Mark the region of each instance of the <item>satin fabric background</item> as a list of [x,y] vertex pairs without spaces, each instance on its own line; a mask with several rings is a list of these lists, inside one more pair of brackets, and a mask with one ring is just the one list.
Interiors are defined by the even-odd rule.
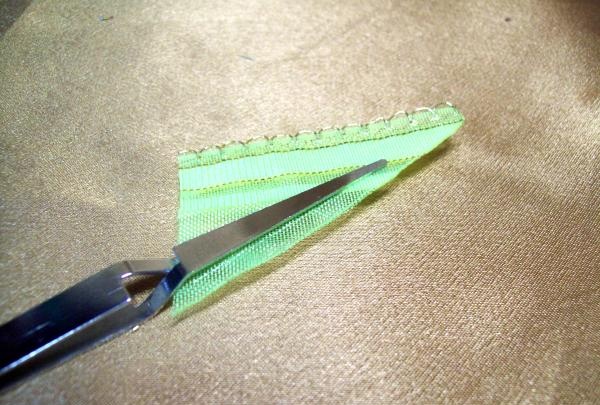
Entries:
[[467,1],[344,2],[34,1],[0,38],[0,258],[1,323],[116,260],[168,256],[176,238],[177,152],[223,142],[351,123],[450,99],[466,117],[466,124],[453,139],[411,168],[387,189],[285,255],[239,279],[199,306],[192,315],[178,321],[163,313],[139,329],[1,395],[1,403],[480,403],[600,403],[600,10],[598,1]]

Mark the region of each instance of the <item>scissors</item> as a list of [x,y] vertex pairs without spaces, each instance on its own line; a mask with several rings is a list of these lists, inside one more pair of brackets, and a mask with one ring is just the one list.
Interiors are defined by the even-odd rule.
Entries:
[[[0,391],[53,366],[60,364],[117,336],[135,328],[158,313],[170,300],[175,289],[185,281],[193,272],[210,264],[248,243],[294,216],[330,197],[355,180],[385,166],[387,160],[378,160],[274,204],[228,224],[173,247],[174,257],[166,259],[129,260],[115,263],[0,326]],[[139,277],[155,277],[158,281],[156,286],[143,302],[136,304],[125,283]]]

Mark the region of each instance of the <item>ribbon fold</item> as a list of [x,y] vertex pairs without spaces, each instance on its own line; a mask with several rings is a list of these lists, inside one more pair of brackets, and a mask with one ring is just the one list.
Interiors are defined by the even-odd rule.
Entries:
[[361,166],[383,158],[389,160],[386,167],[351,184],[335,195],[293,218],[209,266],[199,269],[176,290],[172,306],[174,315],[180,315],[235,277],[260,265],[277,256],[351,209],[371,193],[390,181],[415,160],[429,152],[456,132],[463,124],[464,118],[456,108],[449,104],[431,109],[423,109],[413,113],[375,121],[367,124],[271,138],[261,138],[220,147],[209,148],[198,152],[185,152],[178,156],[180,189],[178,219],[178,239],[180,243],[240,218]]

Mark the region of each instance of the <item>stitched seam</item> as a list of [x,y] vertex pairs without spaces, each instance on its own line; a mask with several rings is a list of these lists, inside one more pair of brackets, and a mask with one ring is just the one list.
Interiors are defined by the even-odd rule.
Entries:
[[[286,177],[303,177],[327,174],[332,174],[346,172],[362,166],[360,165],[349,166],[312,172],[304,172],[286,173],[275,176],[240,180],[202,188],[180,189],[181,192],[195,192],[202,194],[220,189],[232,187],[239,185],[243,185],[254,184],[259,182],[268,181],[285,178]],[[401,158],[388,161],[388,164],[400,163],[418,158],[418,156],[410,156],[412,157]]]
[[[191,169],[215,164],[227,161],[243,159],[243,158],[267,155],[267,154],[288,152],[306,150],[315,150],[348,144],[366,142],[376,140],[381,140],[397,136],[405,136],[417,132],[454,124],[464,122],[464,118],[462,118],[457,120],[429,126],[411,129],[407,131],[394,133],[386,136],[377,136],[387,128],[382,128],[371,137],[369,138],[357,140],[351,140],[344,142],[333,143],[328,145],[318,146],[314,147],[293,145],[282,145],[281,149],[265,151],[261,153],[249,153],[239,156],[228,158],[217,159],[213,162],[199,163],[189,166],[179,167],[183,170]],[[207,151],[197,152],[197,156],[200,156]],[[316,135],[314,132],[312,135]]]
[[[278,153],[307,150],[316,150],[348,144],[359,143],[377,140],[382,140],[397,136],[402,136],[407,135],[424,130],[427,130],[443,126],[459,123],[464,121],[464,119],[459,119],[461,120],[452,121],[426,127],[417,128],[404,132],[394,133],[386,136],[378,137],[378,136],[385,128],[381,129],[370,138],[358,140],[351,140],[344,142],[333,143],[328,145],[318,146],[312,147],[308,146],[286,145],[282,145],[281,149],[265,151],[261,153],[249,153],[244,155],[228,158],[224,158],[211,162],[197,164],[187,167],[182,168],[183,170],[206,166],[208,166],[226,161],[237,160],[249,157],[261,156],[274,153]],[[297,146],[294,149],[293,146]]]
[[[336,127],[322,128],[311,131],[300,131],[294,134],[279,135],[273,136],[264,136],[252,138],[242,141],[233,140],[224,144],[219,144],[197,150],[190,150],[181,152],[180,156],[195,155],[197,159],[202,159],[203,155],[211,153],[210,159],[223,159],[222,156],[214,156],[215,152],[222,152],[227,151],[236,146],[254,146],[254,142],[261,141],[268,142],[273,140],[282,139],[287,139],[289,145],[289,139],[305,136],[316,138],[325,131],[333,130],[333,133],[327,136],[334,138],[335,132],[344,132],[351,128],[359,128],[370,127],[382,123],[389,128],[389,124],[397,119],[407,121],[402,125],[400,125],[398,129],[403,126],[406,127],[406,123],[413,125],[415,115],[422,114],[428,115],[428,113],[436,117],[437,121],[440,117],[438,111],[449,110],[451,115],[458,115],[464,122],[464,118],[455,106],[448,102],[439,104],[432,108],[425,107],[416,109],[410,113],[403,111],[399,111],[389,118],[378,118],[363,124],[348,124],[342,127]],[[246,156],[241,152],[242,156],[236,156],[233,158],[242,158]],[[404,114],[404,117],[399,117],[400,113]]]

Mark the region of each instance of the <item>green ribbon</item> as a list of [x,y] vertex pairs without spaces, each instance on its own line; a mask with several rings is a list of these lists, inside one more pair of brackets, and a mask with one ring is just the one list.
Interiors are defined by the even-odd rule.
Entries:
[[457,131],[465,120],[457,109],[449,105],[438,107],[361,125],[272,138],[262,138],[196,152],[187,152],[179,155],[180,204],[178,213],[179,243],[190,239],[329,180],[351,170],[383,158],[388,160],[387,167],[354,182],[338,193],[277,227],[248,244],[210,265],[198,270],[175,291],[173,313],[178,315],[241,274],[258,266],[279,255],[349,210],[374,191],[389,182],[411,163],[430,151]]

